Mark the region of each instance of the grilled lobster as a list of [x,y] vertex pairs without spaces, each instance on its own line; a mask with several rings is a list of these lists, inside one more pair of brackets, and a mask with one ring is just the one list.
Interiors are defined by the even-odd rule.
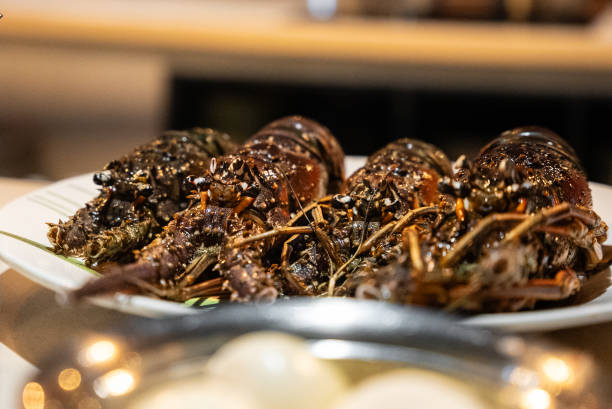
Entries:
[[100,187],[100,194],[89,202],[65,222],[49,223],[48,237],[57,253],[84,258],[87,264],[94,265],[101,262],[131,257],[132,251],[151,241],[156,233],[169,222],[173,214],[186,208],[191,188],[184,181],[189,174],[198,174],[208,168],[211,158],[233,151],[235,147],[227,135],[210,129],[195,128],[188,131],[170,131],[148,144],[139,147],[129,154],[107,164],[103,170],[94,174],[93,181]]
[[344,155],[338,143],[327,129],[314,121],[296,116],[279,119],[269,124],[254,135],[235,153],[221,156],[211,161],[209,169],[189,179],[199,199],[193,206],[177,214],[160,235],[150,244],[136,253],[136,262],[127,265],[110,268],[103,278],[88,283],[74,295],[81,296],[117,290],[128,282],[163,297],[182,301],[195,296],[231,296],[233,300],[264,299],[275,298],[276,292],[272,278],[263,265],[262,257],[268,246],[267,241],[257,241],[239,251],[225,244],[230,240],[241,239],[288,223],[292,213],[297,211],[305,204],[337,189],[344,177]]
[[484,311],[513,311],[533,307],[538,300],[564,300],[578,291],[585,276],[600,267],[603,261],[601,244],[606,238],[607,227],[592,209],[592,199],[586,176],[573,149],[553,132],[542,128],[526,127],[505,132],[482,149],[471,165],[463,156],[455,164],[455,174],[441,181],[440,190],[456,198],[454,208],[444,213],[440,224],[419,231],[417,251],[406,251],[400,261],[394,265],[361,277],[355,281],[356,295],[446,308]]

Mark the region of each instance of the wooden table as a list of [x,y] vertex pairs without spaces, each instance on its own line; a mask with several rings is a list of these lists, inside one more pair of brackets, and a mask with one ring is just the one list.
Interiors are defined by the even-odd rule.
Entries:
[[510,23],[475,23],[396,19],[337,18],[323,22],[309,18],[303,1],[244,0],[206,1],[179,1],[153,0],[145,3],[110,0],[67,1],[9,0],[2,5],[5,16],[0,23],[0,41],[5,44],[69,48],[82,51],[96,49],[155,59],[171,73],[211,78],[364,85],[405,86],[445,89],[485,89],[561,93],[612,94],[612,31],[609,16],[591,26],[530,25]]
[[[97,331],[126,319],[126,315],[116,311],[105,309],[88,304],[83,304],[76,307],[59,306],[54,293],[29,280],[0,262],[0,408],[17,408],[23,380],[32,373],[45,357],[73,337],[81,337],[89,332]],[[612,380],[612,323],[607,323],[536,334],[543,337],[591,353],[604,370],[605,376]],[[0,178],[0,206],[25,193],[44,185],[44,183],[12,179]]]

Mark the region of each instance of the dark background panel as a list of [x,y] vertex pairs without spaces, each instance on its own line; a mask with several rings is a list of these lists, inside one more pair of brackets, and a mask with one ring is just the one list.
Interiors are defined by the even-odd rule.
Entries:
[[569,141],[579,154],[592,180],[612,183],[612,163],[608,156],[612,149],[612,139],[608,137],[612,99],[594,97],[523,95],[516,93],[447,92],[401,89],[336,87],[286,84],[210,81],[178,77],[173,79],[169,127],[179,129],[198,125],[213,127],[226,131],[238,139],[243,139],[273,119],[286,115],[299,114],[313,118],[329,127],[339,139],[347,154],[368,155],[388,142],[401,137],[419,138],[439,146],[451,157],[455,158],[462,153],[472,156],[491,139],[503,131],[520,125],[537,125],[550,128]]

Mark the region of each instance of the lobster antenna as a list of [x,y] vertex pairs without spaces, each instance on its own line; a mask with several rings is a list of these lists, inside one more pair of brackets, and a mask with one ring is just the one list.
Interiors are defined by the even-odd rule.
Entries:
[[304,208],[299,197],[295,191],[291,183],[286,175],[282,170],[283,169],[278,168],[279,171],[282,175],[290,189],[291,193],[295,199],[302,213],[306,219],[314,234],[315,228],[314,223],[311,221],[307,214],[304,210]]
[[343,272],[347,267],[357,256],[360,252],[362,246],[365,240],[367,230],[369,210],[374,194],[378,192],[375,190],[368,196],[368,204],[366,210],[363,227],[362,234],[359,245],[356,250],[350,258],[331,275],[328,284],[328,296],[333,296],[335,284],[336,280],[341,277]]

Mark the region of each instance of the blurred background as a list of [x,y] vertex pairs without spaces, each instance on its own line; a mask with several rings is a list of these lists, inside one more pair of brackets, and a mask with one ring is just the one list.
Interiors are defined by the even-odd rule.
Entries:
[[204,126],[222,129],[240,140],[276,117],[296,113],[309,116],[328,126],[337,135],[348,154],[367,155],[391,140],[401,137],[419,138],[441,146],[453,158],[462,153],[472,154],[501,131],[520,125],[548,126],[570,141],[582,158],[592,180],[612,183],[612,141],[609,122],[612,112],[612,6],[607,0],[86,0],[4,0],[0,5],[0,112],[0,176],[41,178],[53,180],[98,169],[111,159],[159,135],[165,129]]

